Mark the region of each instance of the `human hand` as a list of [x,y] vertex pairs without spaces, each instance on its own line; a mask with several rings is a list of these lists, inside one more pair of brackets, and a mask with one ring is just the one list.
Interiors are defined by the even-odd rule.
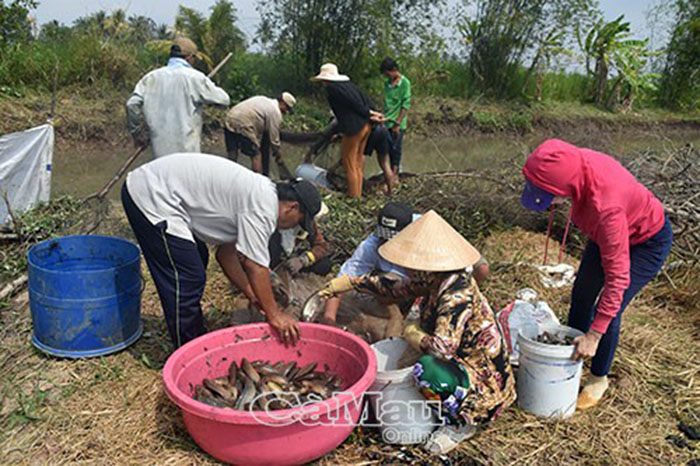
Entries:
[[597,350],[602,334],[593,330],[591,330],[584,335],[576,337],[573,342],[575,346],[575,350],[572,358],[576,360],[593,357]]
[[274,314],[268,316],[268,322],[280,335],[285,345],[289,345],[290,344],[295,345],[299,339],[300,331],[297,320],[281,311],[278,311]]
[[394,134],[394,135],[398,135],[400,130],[400,125],[396,123],[395,123],[391,130]]
[[370,121],[371,121],[375,123],[384,123],[386,120],[385,116],[382,113],[374,111],[370,111]]
[[321,299],[327,299],[331,297],[337,296],[342,293],[352,290],[353,286],[350,277],[347,275],[342,275],[331,280],[320,290],[318,294]]
[[411,324],[406,326],[403,332],[403,337],[410,345],[410,346],[419,351],[423,351],[427,348],[427,343],[428,335],[423,331],[420,328],[417,324]]

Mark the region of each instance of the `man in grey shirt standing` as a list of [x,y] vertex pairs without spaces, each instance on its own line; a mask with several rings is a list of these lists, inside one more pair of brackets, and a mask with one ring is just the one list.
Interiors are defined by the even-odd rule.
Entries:
[[277,228],[286,229],[301,225],[314,236],[314,217],[321,209],[321,198],[315,187],[307,181],[275,184],[270,180],[222,157],[204,154],[180,153],[157,159],[130,172],[122,189],[122,201],[127,217],[141,248],[159,294],[171,338],[176,348],[206,332],[200,302],[205,288],[208,259],[207,243],[217,246],[216,258],[228,279],[241,290],[254,306],[261,310],[286,343],[295,343],[300,336],[296,320],[279,309],[271,290],[268,246],[271,235]]
[[291,112],[296,102],[294,96],[288,92],[284,92],[274,99],[263,96],[255,96],[238,103],[227,112],[224,131],[227,152],[230,159],[237,162],[239,151],[252,159],[252,167],[253,171],[269,176],[270,150],[277,161],[281,156],[280,128],[284,114]]

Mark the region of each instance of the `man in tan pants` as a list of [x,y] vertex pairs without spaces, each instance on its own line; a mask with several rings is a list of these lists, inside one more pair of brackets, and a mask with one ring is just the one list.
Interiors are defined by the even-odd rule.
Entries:
[[352,197],[361,197],[362,192],[364,161],[364,151],[370,132],[370,122],[380,123],[384,121],[383,115],[373,110],[369,98],[355,85],[351,83],[348,76],[339,74],[336,65],[328,63],[322,66],[319,74],[311,79],[315,81],[320,81],[327,91],[328,101],[338,121],[338,128],[343,137],[341,146],[342,162],[346,172],[348,187],[348,195]]

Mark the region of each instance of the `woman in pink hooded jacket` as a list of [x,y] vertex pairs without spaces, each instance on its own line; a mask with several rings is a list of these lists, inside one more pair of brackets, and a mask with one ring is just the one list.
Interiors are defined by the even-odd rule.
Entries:
[[531,210],[542,211],[566,199],[572,200],[570,218],[589,239],[573,286],[568,325],[583,331],[586,335],[576,338],[576,358],[592,357],[591,377],[579,396],[578,409],[586,409],[598,403],[608,386],[607,375],[610,369],[618,341],[622,313],[634,296],[657,275],[670,251],[672,240],[671,227],[660,201],[616,160],[605,154],[577,147],[560,140],[552,139],[544,142],[529,156],[523,168],[526,184],[521,200],[522,204]]

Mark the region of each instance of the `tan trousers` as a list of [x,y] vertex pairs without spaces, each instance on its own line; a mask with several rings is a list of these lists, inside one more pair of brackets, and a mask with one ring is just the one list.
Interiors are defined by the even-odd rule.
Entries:
[[364,172],[364,152],[371,129],[370,124],[367,124],[357,133],[353,135],[343,135],[341,146],[341,156],[343,165],[346,173],[348,188],[348,195],[351,197],[361,197]]

